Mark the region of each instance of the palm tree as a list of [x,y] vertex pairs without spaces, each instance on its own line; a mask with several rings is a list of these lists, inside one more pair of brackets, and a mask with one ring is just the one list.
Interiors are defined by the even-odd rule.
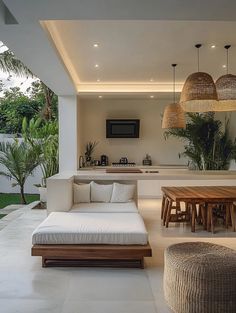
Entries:
[[0,143],[0,162],[4,167],[6,171],[0,171],[0,174],[8,178],[16,181],[11,186],[20,186],[21,203],[26,205],[26,201],[24,191],[24,187],[26,180],[33,172],[40,162],[37,151],[28,144],[24,142],[19,143],[17,139],[12,143],[3,143],[5,142]]
[[[29,77],[34,77],[34,75],[23,63],[23,62],[16,58],[14,54],[9,49],[0,53],[0,70],[4,72],[9,74],[10,77],[12,72],[13,73],[18,76]],[[51,120],[52,118],[52,105],[54,94],[54,92],[41,81],[40,82],[41,88],[43,92],[44,95],[45,105],[43,112],[43,117],[44,115],[45,120]],[[4,47],[8,48],[6,46],[2,45],[0,48]]]

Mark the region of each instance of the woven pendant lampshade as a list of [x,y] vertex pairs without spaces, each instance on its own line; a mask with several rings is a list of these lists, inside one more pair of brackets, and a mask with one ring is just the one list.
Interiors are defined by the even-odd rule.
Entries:
[[196,46],[198,53],[198,71],[188,76],[183,87],[181,94],[180,103],[184,111],[189,112],[206,112],[213,111],[214,107],[217,103],[217,96],[216,87],[212,77],[207,73],[199,71],[199,49],[202,45],[198,44]]
[[179,103],[172,103],[165,106],[164,115],[163,113],[162,127],[163,129],[178,128],[185,128],[186,124],[185,119],[185,115],[183,110]]
[[173,103],[166,105],[165,108],[163,116],[162,124],[162,128],[164,129],[177,128],[185,128],[186,125],[185,120],[185,114],[180,104],[175,102],[175,68],[177,64],[172,64],[173,70]]
[[215,83],[218,96],[218,102],[219,103],[214,106],[214,111],[236,111],[236,75],[228,74],[228,67],[229,69],[228,60],[228,51],[231,46],[227,44],[224,48],[226,49],[227,53],[227,67],[226,65],[227,70],[227,74],[222,76],[217,79],[216,83]]

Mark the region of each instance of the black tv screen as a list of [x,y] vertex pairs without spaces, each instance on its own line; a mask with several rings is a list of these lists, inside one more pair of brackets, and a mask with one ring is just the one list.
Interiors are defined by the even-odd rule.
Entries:
[[106,137],[109,138],[139,138],[139,136],[140,120],[138,119],[110,119],[106,120]]

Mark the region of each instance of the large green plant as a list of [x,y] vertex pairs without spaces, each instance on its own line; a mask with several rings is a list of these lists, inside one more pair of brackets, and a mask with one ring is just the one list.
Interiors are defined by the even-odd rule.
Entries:
[[229,168],[230,160],[235,158],[236,145],[235,140],[230,139],[229,128],[229,119],[225,119],[224,126],[221,121],[214,118],[214,113],[210,113],[200,114],[187,114],[188,118],[186,129],[170,129],[165,132],[165,139],[171,136],[178,138],[184,142],[184,152],[180,153],[179,156],[184,156],[189,159],[190,167],[199,170],[226,170]]
[[8,178],[17,181],[11,185],[13,185],[13,187],[18,185],[20,188],[21,199],[21,203],[25,204],[26,202],[24,191],[24,187],[26,180],[33,172],[35,168],[39,165],[39,161],[37,147],[33,147],[25,142],[18,143],[20,142],[15,139],[13,143],[3,143],[5,142],[0,143],[0,162],[4,167],[4,171],[1,171],[0,174]]
[[38,157],[43,176],[42,186],[46,186],[46,179],[51,176],[55,175],[59,170],[59,164],[58,145],[59,147],[58,138],[58,125],[57,121],[44,122],[40,119],[31,119],[28,123],[25,117],[22,124],[22,134],[25,141],[29,143],[33,147],[37,147]]

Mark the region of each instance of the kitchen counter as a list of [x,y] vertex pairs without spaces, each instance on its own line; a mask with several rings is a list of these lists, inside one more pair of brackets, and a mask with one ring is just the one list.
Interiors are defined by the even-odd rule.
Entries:
[[80,170],[75,173],[74,174],[75,179],[84,180],[92,179],[96,180],[157,180],[212,180],[225,179],[236,180],[236,171],[192,171],[184,169],[159,169],[159,173],[147,173],[145,168],[142,173],[106,173],[106,169],[100,169],[98,170]]

